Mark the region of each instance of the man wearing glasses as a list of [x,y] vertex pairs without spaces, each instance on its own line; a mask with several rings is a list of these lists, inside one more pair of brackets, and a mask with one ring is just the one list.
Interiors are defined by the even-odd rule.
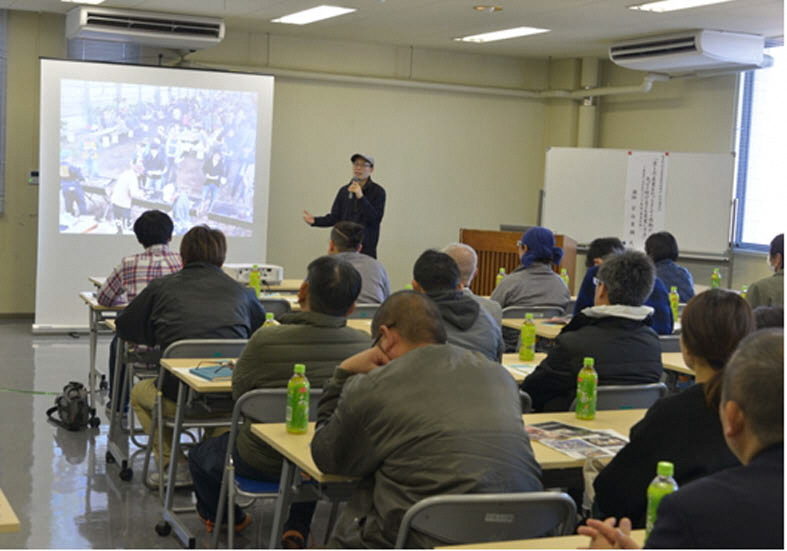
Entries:
[[350,182],[339,189],[330,212],[324,216],[314,216],[304,209],[303,216],[304,221],[311,226],[322,227],[330,227],[341,221],[349,221],[361,224],[364,228],[364,236],[360,252],[373,258],[377,257],[377,245],[379,238],[381,221],[384,213],[386,194],[384,188],[372,180],[371,175],[374,170],[374,157],[356,152],[351,158],[353,176]]

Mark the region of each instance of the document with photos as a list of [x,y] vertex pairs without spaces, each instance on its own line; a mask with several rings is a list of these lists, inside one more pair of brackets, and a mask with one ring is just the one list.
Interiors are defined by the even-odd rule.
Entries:
[[611,429],[597,430],[592,430],[555,421],[527,425],[526,429],[531,439],[576,459],[603,457],[612,457],[624,446],[628,443],[628,439],[624,436]]

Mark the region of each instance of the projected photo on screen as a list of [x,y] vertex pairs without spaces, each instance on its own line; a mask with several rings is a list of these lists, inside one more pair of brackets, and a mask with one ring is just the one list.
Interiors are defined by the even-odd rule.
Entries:
[[61,79],[59,159],[60,198],[59,203],[59,232],[66,234],[133,234],[133,222],[144,210],[157,209],[169,213],[175,225],[175,235],[182,235],[193,225],[206,224],[222,230],[227,236],[246,237],[251,236],[254,218],[255,162],[258,97],[256,92],[80,80]]

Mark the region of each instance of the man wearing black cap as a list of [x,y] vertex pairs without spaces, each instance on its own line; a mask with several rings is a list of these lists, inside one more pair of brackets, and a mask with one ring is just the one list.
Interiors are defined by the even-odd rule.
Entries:
[[312,226],[323,227],[330,227],[341,221],[350,221],[358,223],[364,226],[364,238],[360,252],[375,258],[377,257],[376,249],[380,231],[380,224],[383,217],[386,195],[383,187],[372,181],[371,174],[374,169],[374,157],[356,152],[351,158],[353,173],[353,177],[349,183],[339,189],[329,215],[315,217],[306,210],[303,214],[303,218],[306,223]]

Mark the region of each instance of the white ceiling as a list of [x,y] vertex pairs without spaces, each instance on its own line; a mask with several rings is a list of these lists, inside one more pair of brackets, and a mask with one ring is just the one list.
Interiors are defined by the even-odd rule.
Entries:
[[[661,14],[630,10],[626,7],[645,0],[499,0],[495,2],[480,0],[108,0],[101,6],[108,7],[209,16],[224,18],[230,30],[236,28],[314,38],[344,40],[452,50],[475,53],[539,58],[558,57],[605,56],[610,43],[633,37],[702,28],[759,34],[776,39],[783,37],[784,21],[784,0],[735,0],[721,4]],[[352,14],[304,26],[274,24],[270,20],[285,14],[316,6],[323,3],[358,8]],[[452,38],[516,26],[531,26],[551,29],[552,32],[481,45],[455,42]],[[65,13],[75,5],[55,0],[0,0],[0,8],[45,12]],[[494,4],[504,8],[498,13],[477,12],[471,7],[479,3]]]

